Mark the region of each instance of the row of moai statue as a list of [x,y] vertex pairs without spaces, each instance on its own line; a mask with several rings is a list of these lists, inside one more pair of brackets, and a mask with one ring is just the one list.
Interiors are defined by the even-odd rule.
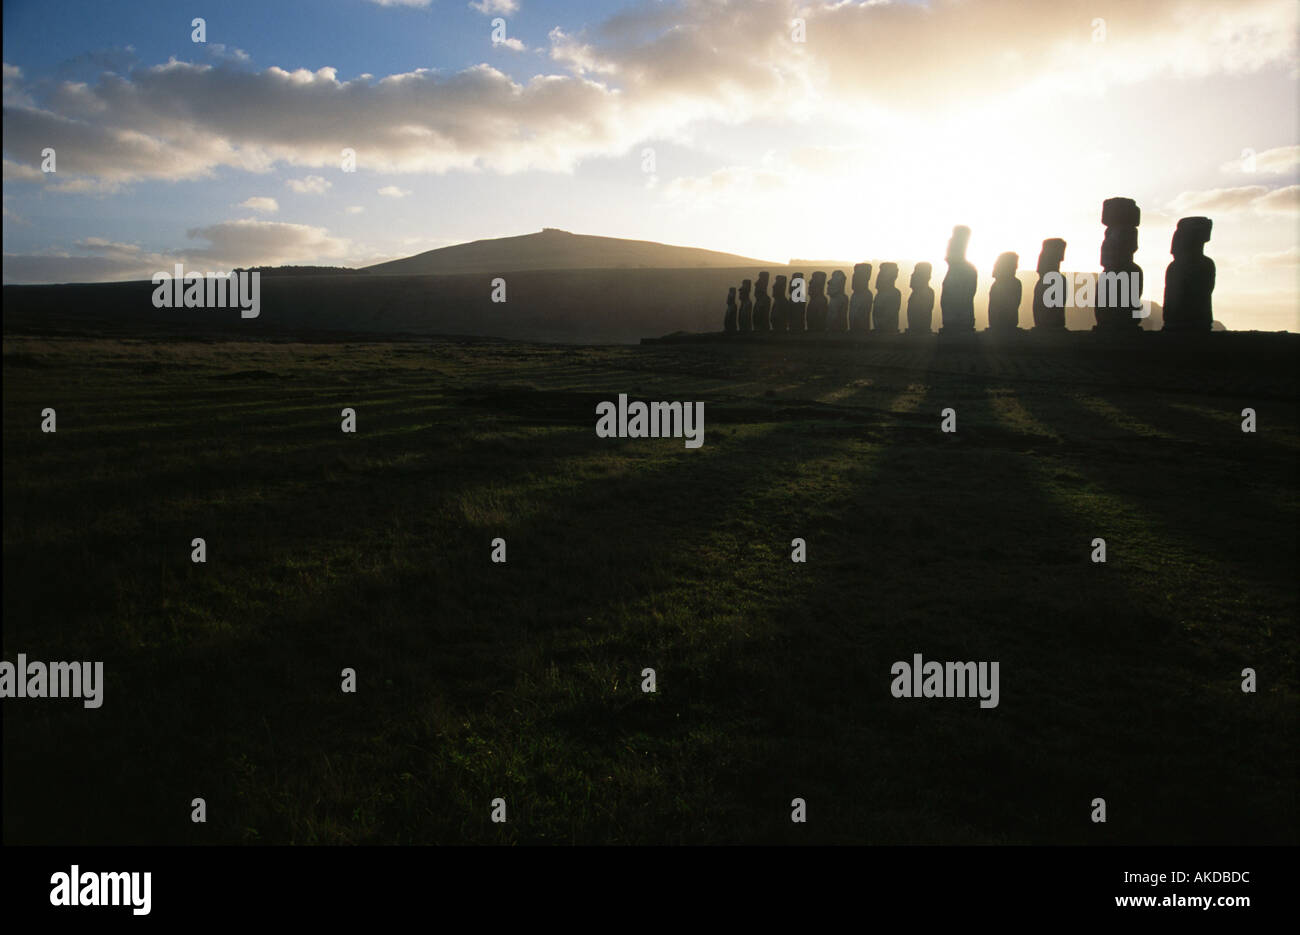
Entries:
[[[870,290],[872,263],[859,263],[854,266],[851,300],[846,291],[847,279],[842,271],[812,273],[810,280],[800,271],[788,278],[784,275],[775,276],[770,297],[768,291],[769,273],[761,272],[755,282],[745,278],[739,288],[729,288],[723,329],[728,332],[768,331],[823,332],[872,331],[898,333],[900,324],[901,291],[895,285],[899,271],[897,263],[881,263],[877,274],[875,295]],[[911,277],[911,289],[907,309],[907,332],[931,332],[934,292],[929,285],[932,269],[930,263],[917,263]],[[806,283],[807,293],[786,295],[788,282]]]
[[[751,279],[728,291],[724,331],[810,331],[899,333],[901,294],[895,284],[900,269],[895,262],[881,263],[874,296],[870,287],[871,263],[854,265],[851,300],[846,293],[844,272],[815,272],[808,281],[800,271],[789,278],[778,274],[769,297],[767,272],[759,273],[751,299]],[[1163,316],[1166,331],[1211,331],[1215,265],[1203,252],[1213,224],[1208,217],[1190,217],[1179,220],[1170,248],[1174,259],[1166,270]],[[1094,304],[1097,331],[1120,332],[1141,329],[1143,272],[1133,259],[1138,247],[1139,206],[1130,198],[1111,198],[1103,202],[1102,223],[1105,228],[1100,258],[1103,273],[1127,276],[1135,289],[1096,289]],[[940,294],[941,332],[973,332],[977,271],[965,256],[971,231],[967,226],[956,226],[947,245],[947,268]],[[1052,299],[1049,274],[1059,275],[1067,243],[1058,237],[1043,240],[1037,264],[1038,281],[1033,290],[1032,310],[1034,330],[1066,330],[1065,303],[1058,297],[1075,286],[1067,281]],[[1020,255],[1006,251],[994,263],[988,306],[989,330],[1017,331],[1023,286],[1017,276]],[[932,265],[923,261],[914,265],[907,308],[907,333],[931,333],[935,294],[930,285]],[[787,283],[807,284],[807,295],[786,296]]]

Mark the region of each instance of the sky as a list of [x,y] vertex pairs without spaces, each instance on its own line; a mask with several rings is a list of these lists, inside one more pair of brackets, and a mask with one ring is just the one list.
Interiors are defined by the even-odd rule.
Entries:
[[1132,196],[1143,209],[1137,261],[1147,273],[1147,297],[1159,302],[1172,229],[1180,216],[1209,215],[1215,224],[1206,252],[1218,265],[1214,316],[1229,328],[1300,331],[1300,4],[1295,0],[893,0],[636,0],[210,0],[115,3],[6,0],[3,9],[3,278],[6,283],[144,279],[175,264],[213,271],[254,264],[363,266],[459,242],[557,229],[702,247],[783,263],[790,259],[932,261],[938,278],[952,225],[972,227],[969,255],[986,285],[994,257],[1010,249],[1032,271],[1043,238],[1066,238],[1065,271],[1099,270],[1101,201]]

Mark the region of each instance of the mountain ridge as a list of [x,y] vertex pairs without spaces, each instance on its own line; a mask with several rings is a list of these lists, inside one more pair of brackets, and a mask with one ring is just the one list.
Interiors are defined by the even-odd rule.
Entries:
[[376,275],[426,275],[430,274],[515,272],[531,270],[647,268],[654,269],[720,268],[766,265],[769,261],[700,248],[677,246],[650,241],[577,234],[556,228],[546,228],[536,233],[480,240],[438,248],[408,257],[360,268]]

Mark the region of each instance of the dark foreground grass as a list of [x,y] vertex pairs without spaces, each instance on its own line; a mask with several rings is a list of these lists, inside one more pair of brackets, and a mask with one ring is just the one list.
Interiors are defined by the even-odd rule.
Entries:
[[[879,350],[697,346],[561,348],[468,341],[290,344],[7,339],[4,348],[4,658],[104,660],[106,702],[4,702],[4,842],[524,843],[835,842],[897,843],[1296,842],[1296,414],[1294,376],[1240,368],[1205,382],[1168,354],[1126,367],[1075,354],[897,344]],[[705,400],[706,442],[596,439],[594,405],[623,391],[643,399]],[[890,694],[892,662],[924,658],[1000,662],[1000,706],[984,711],[975,700],[896,700]],[[1259,434],[1239,431],[1243,406],[1259,410]],[[339,432],[342,407],[357,409],[359,433]],[[807,799],[808,824],[789,822],[793,797]],[[40,411],[57,409],[58,434],[40,433]],[[189,561],[193,537],[207,539],[208,564]],[[1107,539],[1108,563],[1089,562],[1093,537]],[[508,563],[490,563],[490,541],[507,539]],[[958,433],[939,432],[942,408],[957,410]],[[208,823],[190,823],[193,797],[207,799]],[[808,563],[790,562],[792,538],[807,539]],[[358,693],[339,691],[344,666],[358,671]],[[1242,668],[1258,671],[1258,693],[1240,692]],[[1108,823],[1091,823],[1092,798],[1106,798]],[[495,797],[507,800],[508,823],[489,821]],[[643,668],[656,669],[658,693],[640,691]]]

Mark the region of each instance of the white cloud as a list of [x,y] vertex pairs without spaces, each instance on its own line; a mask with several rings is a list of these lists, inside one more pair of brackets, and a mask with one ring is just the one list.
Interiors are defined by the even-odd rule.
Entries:
[[222,266],[277,265],[338,258],[348,253],[349,243],[346,239],[331,237],[325,228],[289,223],[242,219],[187,230],[188,238],[208,241],[208,246],[186,251],[186,255],[192,259],[214,263]]
[[295,192],[301,194],[322,194],[332,187],[332,183],[323,177],[315,175],[310,175],[300,179],[290,179],[286,181],[286,185]]
[[517,12],[519,8],[519,0],[471,0],[469,7],[485,15],[511,15]]
[[353,205],[355,206],[348,206],[346,209],[346,213],[354,215],[363,213],[365,209],[361,206]]
[[1291,170],[1300,165],[1300,144],[1269,149],[1256,153],[1250,150],[1244,150],[1241,158],[1224,163],[1220,168],[1222,172],[1237,173],[1279,174]]
[[1260,185],[1228,188],[1183,192],[1170,202],[1170,207],[1181,214],[1204,213],[1229,213],[1250,209],[1266,213],[1295,213],[1300,210],[1300,184],[1272,190]]
[[274,198],[268,197],[255,196],[247,199],[238,206],[265,213],[273,213],[278,212],[279,208],[278,202]]
[[380,188],[377,193],[382,196],[398,199],[408,196],[412,193],[408,190],[405,190],[393,185]]

